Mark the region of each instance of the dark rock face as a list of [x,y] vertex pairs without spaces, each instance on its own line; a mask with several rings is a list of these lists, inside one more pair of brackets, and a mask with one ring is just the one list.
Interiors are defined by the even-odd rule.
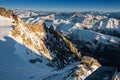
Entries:
[[[100,49],[100,45],[99,47],[96,51],[95,56],[97,56],[97,57],[103,65],[117,66],[120,67],[120,61],[119,63],[120,57],[120,49],[119,44],[117,45],[113,44],[115,45],[111,44],[107,44],[109,45],[104,45],[104,48],[103,46],[102,48],[103,44]],[[103,60],[100,59],[101,57],[102,59]]]
[[61,34],[54,30],[52,26],[51,27],[47,29],[47,34],[44,42],[45,42],[47,48],[48,48],[52,55],[51,56],[53,57],[52,64],[51,65],[55,67],[62,68],[71,63],[72,62],[79,60],[79,59],[81,56],[80,52],[76,49],[78,48],[75,48],[71,42],[66,38],[65,39],[64,35]]
[[81,51],[82,55],[85,55],[93,57],[97,59],[98,59],[98,60],[102,65],[109,66],[115,66],[120,67],[120,44],[118,43],[119,44],[113,43],[110,42],[109,44],[99,43],[97,41],[93,41],[96,46],[96,48],[93,48],[90,43],[83,41],[78,41],[80,40],[74,41],[73,39],[72,43],[73,41],[73,44],[77,45],[77,48]]

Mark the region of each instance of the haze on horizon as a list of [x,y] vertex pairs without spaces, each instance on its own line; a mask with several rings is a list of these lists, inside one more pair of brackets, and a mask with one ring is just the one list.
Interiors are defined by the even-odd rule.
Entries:
[[53,11],[98,11],[113,12],[119,12],[120,10],[120,0],[0,0],[0,6],[2,6],[9,9],[27,9],[38,10]]

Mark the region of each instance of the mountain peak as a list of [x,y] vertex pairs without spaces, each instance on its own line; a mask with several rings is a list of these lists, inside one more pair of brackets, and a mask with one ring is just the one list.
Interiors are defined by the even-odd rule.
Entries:
[[3,16],[14,20],[15,24],[16,23],[20,20],[21,20],[18,16],[14,14],[12,10],[9,10],[5,8],[1,7],[0,8],[0,16]]
[[12,18],[13,18],[14,15],[12,11],[10,10],[8,10],[2,7],[0,7],[0,15],[5,17]]

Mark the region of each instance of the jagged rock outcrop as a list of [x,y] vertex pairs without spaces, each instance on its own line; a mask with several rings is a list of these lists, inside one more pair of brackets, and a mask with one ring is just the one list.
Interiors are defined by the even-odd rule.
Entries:
[[[82,60],[81,61],[81,65],[78,65],[79,69],[78,67],[78,70],[75,71],[75,80],[83,80],[93,72],[102,65],[100,64],[99,63],[96,59],[95,59],[91,57],[87,56],[83,56]],[[86,77],[85,78],[85,76],[86,76]]]
[[[55,66],[53,67],[58,67],[62,68],[65,67],[65,66],[73,61],[75,61],[75,57],[80,58],[81,56],[80,52],[75,48],[71,42],[64,37],[65,36],[61,34],[56,31],[51,29],[52,28],[48,28],[43,24],[28,24],[24,22],[20,22],[12,31],[12,37],[22,44],[26,45],[29,48],[39,54],[40,54],[40,53],[46,57],[50,60],[52,60],[52,63],[47,63],[50,65]],[[54,57],[55,56],[57,57]]]
[[59,67],[59,68],[63,68],[64,67],[68,64],[70,64],[70,63],[75,61],[81,59],[81,57],[82,57],[80,52],[79,52],[77,48],[75,48],[73,44],[62,34],[54,30],[53,26],[51,26],[51,27],[47,29],[47,34],[45,39],[45,43],[47,47],[52,54],[53,58],[53,60],[52,60],[54,65],[53,66],[55,65]]
[[44,55],[49,59],[51,60],[52,59],[49,53],[49,52],[44,44],[44,42],[43,41],[45,36],[44,25],[38,25],[40,24],[36,25],[32,24],[27,24],[23,22],[24,23],[17,24],[19,25],[12,30],[12,35],[14,39],[18,40],[19,43],[20,41],[20,43],[25,45],[32,50],[39,54],[40,53]]
[[[44,23],[40,24],[30,24],[25,22],[18,17],[19,16],[14,15],[12,11],[7,10],[4,8],[0,8],[0,10],[3,12],[0,12],[0,15],[10,18],[14,20],[14,27],[11,32],[11,37],[15,40],[21,44],[26,46],[28,48],[36,53],[36,55],[42,56],[43,57],[38,57],[38,56],[33,59],[30,55],[34,54],[29,51],[25,52],[24,55],[25,56],[21,55],[21,56],[25,57],[26,55],[26,53],[29,57],[28,59],[31,63],[42,62],[43,62],[48,65],[54,67],[59,68],[63,68],[72,62],[77,61],[82,57],[80,52],[78,50],[64,35],[54,30],[52,27],[48,28]],[[45,62],[46,61],[48,62]]]

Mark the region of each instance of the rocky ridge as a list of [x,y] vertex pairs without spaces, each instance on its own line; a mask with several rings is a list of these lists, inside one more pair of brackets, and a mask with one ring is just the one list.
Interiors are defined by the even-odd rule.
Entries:
[[[1,13],[2,16],[7,17],[14,19],[15,23],[15,25],[13,26],[15,26],[11,32],[11,37],[17,41],[21,44],[25,45],[27,47],[32,50],[36,53],[41,56],[43,55],[46,59],[48,62],[49,63],[45,62],[45,63],[51,65],[53,64],[51,62],[57,61],[56,64],[56,66],[52,65],[55,67],[56,67],[67,64],[72,63],[70,62],[75,61],[75,57],[77,57],[76,59],[81,57],[81,53],[79,52],[77,48],[75,48],[73,44],[62,34],[58,32],[53,29],[51,28],[53,27],[48,28],[44,23],[42,24],[30,24],[23,21],[18,17],[12,13],[13,12],[7,10],[3,8],[0,8],[4,11],[1,11],[6,13],[6,15],[4,15]],[[35,59],[36,61],[34,62],[38,61],[42,61],[41,59],[36,60],[36,57]],[[33,58],[32,60],[34,60]],[[59,66],[58,64],[59,62]],[[61,68],[63,68],[62,66]],[[49,62],[50,61],[50,64]]]

